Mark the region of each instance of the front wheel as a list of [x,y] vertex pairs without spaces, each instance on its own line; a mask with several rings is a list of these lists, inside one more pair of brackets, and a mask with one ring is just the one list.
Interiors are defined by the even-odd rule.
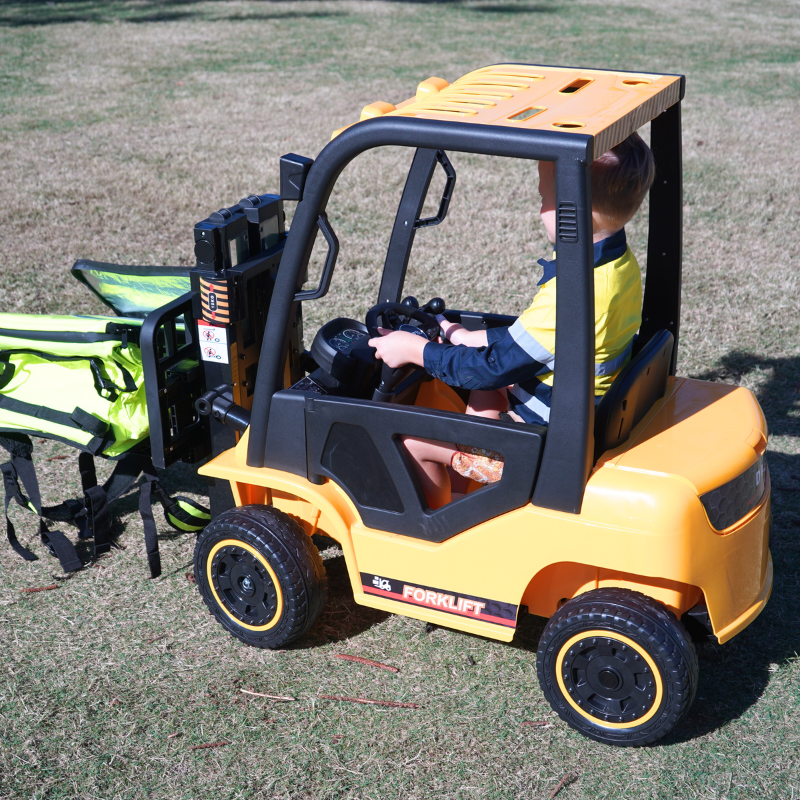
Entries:
[[694,699],[698,677],[697,657],[691,639],[680,621],[662,605],[640,593],[622,589],[609,588],[589,591],[565,603],[547,623],[537,651],[537,669],[540,685],[551,706],[569,725],[588,737],[607,744],[633,746],[650,744],[668,733],[685,715]]
[[197,540],[194,557],[195,578],[200,594],[217,621],[234,636],[249,645],[261,648],[280,648],[298,639],[314,624],[324,604],[327,584],[323,563],[309,536],[287,515],[270,506],[250,505],[226,511],[208,525]]

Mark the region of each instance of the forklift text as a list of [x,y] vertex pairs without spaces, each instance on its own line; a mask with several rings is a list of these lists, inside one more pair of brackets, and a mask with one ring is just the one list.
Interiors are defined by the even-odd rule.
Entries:
[[403,598],[410,598],[427,606],[466,613],[472,613],[478,617],[487,604],[443,593],[412,586],[404,585],[403,592]]

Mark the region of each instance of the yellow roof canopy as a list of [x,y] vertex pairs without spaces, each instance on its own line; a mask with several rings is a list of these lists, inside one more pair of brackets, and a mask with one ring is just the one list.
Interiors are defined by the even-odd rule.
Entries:
[[[450,84],[444,79],[432,77],[419,83],[415,97],[395,105],[378,101],[363,108],[360,121],[382,116],[415,117],[542,130],[557,130],[592,135],[595,139],[595,157],[599,156],[680,100],[681,76],[525,65],[506,64],[486,67],[471,72]],[[334,131],[333,138],[345,129]]]

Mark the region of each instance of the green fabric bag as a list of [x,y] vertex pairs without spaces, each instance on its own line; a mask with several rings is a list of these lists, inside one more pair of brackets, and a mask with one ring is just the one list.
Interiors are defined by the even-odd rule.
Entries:
[[[118,317],[0,314],[0,446],[9,452],[9,461],[0,465],[5,492],[6,532],[10,545],[27,561],[37,557],[19,543],[7,512],[11,500],[38,513],[41,541],[60,561],[65,573],[83,567],[74,546],[61,531],[50,529],[44,519],[76,524],[79,538],[95,538],[95,558],[111,547],[111,520],[109,504],[131,488],[143,474],[140,503],[150,575],[157,578],[161,571],[157,534],[150,503],[155,498],[162,505],[167,522],[176,530],[200,532],[210,519],[209,510],[187,497],[170,497],[159,483],[148,448],[149,425],[139,338],[142,324],[147,314],[190,291],[189,271],[185,268],[126,266],[79,260],[71,272],[116,313]],[[49,507],[43,507],[33,463],[30,435],[60,440],[81,450],[79,461],[83,497]],[[102,486],[98,485],[92,456],[97,455],[117,461],[114,471]]]
[[0,314],[0,431],[41,435],[67,442],[88,452],[112,458],[122,455],[148,436],[149,430],[141,355],[137,342],[141,320],[108,317]]

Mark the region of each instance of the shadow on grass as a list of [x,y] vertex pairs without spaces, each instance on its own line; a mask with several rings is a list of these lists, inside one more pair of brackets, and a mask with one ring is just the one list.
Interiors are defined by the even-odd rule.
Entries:
[[[301,18],[320,18],[346,16],[346,11],[282,11],[227,15],[223,11],[229,0],[216,0],[213,10],[192,8],[205,0],[147,0],[135,3],[120,0],[116,2],[61,0],[0,0],[0,27],[24,27],[78,23],[108,23],[118,21],[136,23],[172,22],[185,20],[230,21],[258,21]],[[286,0],[269,0],[270,4],[278,6]]]
[[545,5],[538,3],[529,4],[524,2],[520,3],[516,3],[499,2],[497,3],[492,3],[470,4],[467,8],[471,11],[484,13],[511,14],[526,14],[553,13],[559,11],[558,7],[554,5]]
[[[125,0],[106,2],[102,0],[0,0],[0,27],[24,27],[78,23],[107,23],[117,21],[136,23],[150,23],[192,20],[258,21],[299,18],[320,18],[346,16],[348,11],[282,11],[227,15],[223,11],[229,0],[215,0],[211,7],[193,8],[201,3],[207,4],[207,0],[142,0],[136,3]],[[551,13],[559,10],[559,6],[536,2],[485,2],[472,4],[463,0],[383,0],[386,2],[425,5],[460,6],[474,12],[492,14],[524,14]],[[263,0],[263,2],[279,7],[285,0]]]

